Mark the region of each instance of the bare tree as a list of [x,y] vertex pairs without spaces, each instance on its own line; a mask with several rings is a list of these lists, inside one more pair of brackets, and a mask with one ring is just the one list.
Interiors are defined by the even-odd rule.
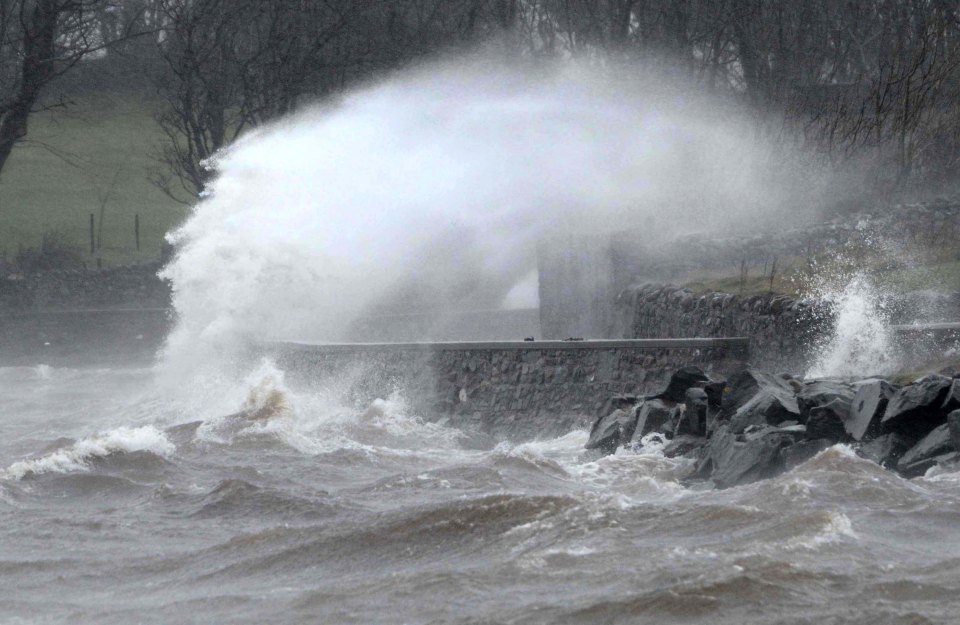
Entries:
[[104,32],[96,15],[116,5],[108,0],[0,0],[0,173],[15,146],[27,136],[29,117],[39,106],[44,88],[57,77],[73,68],[81,60],[104,50],[115,43],[143,34],[136,27],[137,22],[129,23],[124,29],[119,26],[109,34]]
[[153,182],[172,198],[188,204],[203,192],[211,174],[204,163],[250,128],[295,110],[303,100],[338,92],[354,81],[459,44],[476,42],[515,28],[519,23],[520,0],[373,0],[361,3],[350,0],[279,0],[267,3],[260,0],[158,0],[165,34],[159,48],[166,67],[158,87],[168,106],[157,116],[166,138],[160,154],[161,169],[154,173]]
[[160,46],[168,69],[161,90],[170,104],[159,120],[169,139],[163,153],[166,169],[156,181],[170,193],[188,202],[205,187],[208,174],[200,164],[250,127],[295,109],[304,99],[336,92],[358,79],[440,52],[497,38],[507,55],[574,57],[607,65],[611,71],[633,71],[636,63],[672,74],[752,110],[759,131],[812,152],[836,165],[868,156],[877,159],[884,193],[953,178],[960,147],[960,25],[956,0],[480,0],[278,0],[270,3],[245,0],[135,0],[156,3],[167,33]]

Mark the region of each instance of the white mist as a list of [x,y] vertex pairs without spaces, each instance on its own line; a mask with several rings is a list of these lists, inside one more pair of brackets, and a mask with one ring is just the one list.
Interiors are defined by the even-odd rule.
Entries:
[[217,177],[186,223],[171,238],[180,252],[162,274],[172,280],[178,320],[164,353],[168,371],[187,372],[211,358],[221,361],[243,342],[270,339],[339,340],[352,320],[371,311],[521,306],[536,268],[535,245],[547,235],[562,232],[602,232],[634,228],[689,231],[746,224],[778,205],[777,181],[770,176],[770,153],[757,145],[747,127],[712,103],[700,101],[655,79],[607,80],[570,64],[528,71],[498,67],[484,59],[435,65],[354,92],[335,104],[318,107],[247,136],[216,160]]
[[889,320],[881,295],[866,275],[856,273],[842,289],[826,290],[818,295],[832,307],[834,314],[834,328],[828,339],[819,349],[813,364],[806,373],[807,378],[840,377],[852,377],[868,375],[886,375],[892,373],[897,366]]

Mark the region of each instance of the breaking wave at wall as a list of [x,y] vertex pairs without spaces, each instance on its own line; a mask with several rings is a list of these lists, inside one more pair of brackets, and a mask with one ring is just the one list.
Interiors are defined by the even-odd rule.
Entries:
[[857,273],[842,288],[825,290],[818,295],[834,309],[833,330],[816,352],[813,363],[806,373],[808,378],[837,377],[851,377],[867,375],[886,375],[892,373],[897,367],[892,331],[889,326],[889,318],[882,294],[865,274]]
[[655,77],[616,82],[570,63],[533,73],[480,59],[437,64],[404,73],[250,134],[215,159],[216,178],[185,224],[171,237],[179,252],[162,274],[172,281],[178,321],[164,352],[168,372],[194,372],[200,363],[225,360],[244,342],[275,338],[341,340],[357,316],[423,310],[462,310],[516,306],[516,292],[536,268],[536,245],[552,234],[614,231],[630,227],[652,233],[742,226],[775,213],[782,187],[770,169],[770,152],[753,140],[745,122],[715,103],[701,101]]

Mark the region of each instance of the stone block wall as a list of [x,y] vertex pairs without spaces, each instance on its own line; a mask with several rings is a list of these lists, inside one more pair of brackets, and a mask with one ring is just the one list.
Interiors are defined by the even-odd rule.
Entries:
[[[801,374],[808,368],[817,349],[833,335],[834,311],[826,302],[772,294],[742,297],[727,293],[696,294],[688,289],[670,285],[650,283],[628,288],[621,292],[617,301],[619,335],[625,338],[742,337],[749,338],[749,359],[751,364],[774,371]],[[915,292],[886,298],[884,304],[891,324],[930,323],[960,321],[960,293],[946,294]],[[909,360],[921,361],[945,345],[940,341],[918,343],[912,335],[904,334],[900,348],[911,353]]]
[[618,345],[611,341],[595,348],[587,344],[565,347],[539,347],[523,343],[477,344],[469,347],[452,344],[426,344],[367,346],[331,346],[279,345],[274,356],[291,379],[303,384],[318,384],[336,388],[348,402],[354,402],[361,409],[373,400],[399,392],[415,415],[432,420],[446,418],[455,425],[517,440],[556,436],[591,423],[600,414],[608,410],[611,397],[620,394],[648,394],[662,391],[672,370],[687,364],[696,364],[721,376],[739,366],[737,354],[729,346],[689,347],[637,347],[625,341]]
[[724,293],[697,295],[688,289],[670,285],[647,284],[625,289],[617,299],[617,309],[620,316],[620,333],[625,338],[700,337],[744,337],[750,340],[749,359],[753,365],[777,371],[802,372],[808,363],[811,346],[817,343],[832,326],[832,313],[826,305],[814,301],[797,299],[782,295],[761,295],[745,297]]

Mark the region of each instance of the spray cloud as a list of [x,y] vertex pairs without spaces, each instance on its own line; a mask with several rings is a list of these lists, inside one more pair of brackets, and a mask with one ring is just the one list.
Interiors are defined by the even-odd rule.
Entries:
[[434,64],[356,91],[334,104],[319,106],[246,136],[217,159],[218,177],[186,223],[171,237],[180,251],[163,274],[172,281],[179,321],[167,344],[166,359],[177,368],[223,353],[245,340],[277,339],[338,340],[356,316],[395,309],[497,307],[536,267],[536,244],[553,234],[596,233],[634,228],[654,235],[746,225],[777,208],[780,185],[769,169],[770,152],[755,141],[748,122],[657,77],[610,79],[570,62],[530,70],[493,64],[487,57]]

